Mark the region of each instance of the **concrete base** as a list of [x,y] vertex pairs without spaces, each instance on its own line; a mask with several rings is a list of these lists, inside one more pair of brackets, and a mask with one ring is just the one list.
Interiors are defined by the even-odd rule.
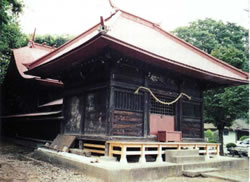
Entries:
[[218,168],[198,168],[200,169],[187,170],[183,171],[183,175],[185,176],[192,177],[196,177],[200,176],[204,173],[213,172],[218,171]]
[[119,182],[136,181],[151,181],[159,179],[164,179],[168,177],[177,176],[181,176],[184,170],[188,170],[200,168],[218,168],[221,170],[225,170],[235,168],[240,169],[244,169],[248,167],[248,160],[235,158],[225,157],[221,157],[218,159],[210,159],[210,161],[181,164],[177,164],[166,162],[162,163],[152,162],[148,162],[143,164],[137,163],[130,163],[122,164],[118,162],[112,161],[104,161],[91,157],[81,156],[64,152],[58,152],[51,150],[40,148],[38,148],[34,153],[33,157],[37,159],[43,160],[55,164],[59,165],[63,167],[76,169],[83,172],[88,175],[93,177],[98,178],[104,181],[115,182],[119,179]]
[[210,177],[219,179],[227,181],[238,182],[245,182],[249,181],[249,178],[247,177],[240,177],[240,178],[237,176],[226,176],[222,174],[219,172],[210,172],[206,173],[202,173],[202,176],[206,177]]
[[166,150],[165,152],[165,156],[166,162],[177,163],[183,163],[200,162],[205,161],[205,156],[203,155],[204,156],[199,155],[199,150],[197,149],[191,149],[189,150]]
[[168,158],[168,162],[177,163],[183,163],[198,162],[205,161],[205,156],[178,156],[174,157]]

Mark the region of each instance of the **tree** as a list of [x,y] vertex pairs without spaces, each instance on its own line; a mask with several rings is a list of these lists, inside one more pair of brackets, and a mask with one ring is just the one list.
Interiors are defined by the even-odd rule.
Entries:
[[1,84],[4,78],[10,59],[11,53],[11,49],[20,47],[26,44],[27,40],[26,41],[26,37],[20,30],[20,28],[17,22],[17,18],[22,11],[23,5],[20,1],[16,0],[1,0],[0,3],[0,84]]
[[[236,67],[245,71],[248,71],[248,60],[249,56],[248,51],[249,50],[248,43],[248,30],[244,29],[244,28],[233,23],[226,23],[226,24],[221,21],[217,21],[210,19],[205,19],[190,23],[190,25],[186,27],[181,27],[176,29],[173,33],[190,43],[215,57],[216,57]],[[205,105],[204,110],[205,118],[204,116],[205,122],[213,123],[217,128],[219,132],[219,140],[221,144],[221,154],[224,155],[223,148],[223,135],[224,127],[230,127],[233,123],[236,118],[248,118],[248,86],[244,86],[235,87],[227,88],[220,88],[213,90],[209,90],[204,93],[204,97]]]
[[39,35],[35,36],[35,40],[34,41],[41,44],[44,43],[49,46],[53,46],[58,47],[60,46],[69,40],[73,38],[73,36],[69,35],[52,35],[46,34],[48,35]]
[[[24,5],[21,0],[0,0],[0,85],[3,81],[10,61],[11,53],[11,49],[16,48],[18,48],[27,45],[28,41],[28,36],[21,32],[20,27],[17,20],[18,17],[22,11]],[[68,35],[54,36],[49,35],[46,35],[42,36],[37,36],[35,40],[39,43],[44,43],[44,41],[47,45],[51,46],[55,45],[57,47],[61,45],[67,41],[72,37]]]

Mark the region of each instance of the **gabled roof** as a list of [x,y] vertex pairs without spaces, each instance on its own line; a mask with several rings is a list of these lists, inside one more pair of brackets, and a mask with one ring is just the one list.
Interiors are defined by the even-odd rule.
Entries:
[[241,119],[237,119],[237,121],[236,119],[231,127],[233,130],[248,131],[249,131],[249,124],[245,121],[247,120]]
[[34,78],[34,76],[24,74],[24,72],[28,70],[26,65],[30,64],[31,63],[56,49],[45,45],[39,44],[32,42],[30,42],[29,45],[26,46],[21,48],[13,49],[12,49],[16,65],[20,75],[24,78]]
[[40,77],[36,76],[28,75],[24,73],[28,70],[27,65],[44,56],[56,49],[53,47],[47,46],[43,44],[39,44],[29,40],[29,44],[27,46],[20,48],[12,49],[13,53],[13,58],[8,68],[8,71],[5,77],[4,81],[7,85],[9,81],[13,81],[13,79],[31,79],[36,80],[43,84],[43,83],[47,85],[49,84],[54,85],[63,85],[62,83],[57,80],[51,79],[41,79]]
[[215,58],[184,41],[165,31],[155,24],[142,18],[136,16],[121,10],[118,10],[104,21],[96,25],[72,40],[63,45],[57,49],[29,64],[27,73],[44,77],[53,77],[57,72],[62,70],[69,66],[73,65],[80,60],[84,61],[108,46],[122,52],[126,55],[130,56],[152,63],[160,64],[170,69],[186,74],[193,75],[202,79],[208,80],[227,85],[236,85],[248,83],[248,73],[242,71],[222,61]]

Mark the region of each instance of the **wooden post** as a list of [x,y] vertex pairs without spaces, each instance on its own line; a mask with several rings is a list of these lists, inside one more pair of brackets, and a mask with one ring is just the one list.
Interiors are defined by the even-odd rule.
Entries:
[[218,143],[216,146],[216,156],[219,157],[220,155],[220,147]]
[[206,159],[209,159],[209,149],[208,145],[205,146],[206,152],[205,151],[206,156]]
[[81,140],[79,140],[79,149],[83,149],[83,141]]
[[177,146],[178,151],[179,150],[181,150],[181,145],[179,143]]
[[194,149],[198,149],[197,145],[195,143],[194,145]]
[[113,144],[111,143],[109,143],[109,152],[108,150],[109,157],[113,157]]
[[141,155],[139,161],[139,163],[146,163],[145,152],[145,148],[144,144],[142,144],[140,149],[141,151]]
[[[144,118],[143,129],[143,133],[144,137],[148,137],[147,136],[149,133],[149,96],[147,92],[144,92]],[[147,72],[144,76],[144,86],[147,87],[148,87],[148,77]]]
[[109,100],[108,104],[109,102],[108,106],[109,105],[107,109],[108,109],[107,124],[107,132],[108,136],[112,136],[112,118],[114,106],[114,87],[112,86],[111,85],[109,90],[108,88],[109,92]]
[[105,142],[105,156],[109,156],[109,143],[107,142]]
[[159,143],[158,148],[158,154],[156,160],[156,162],[163,162],[162,157],[162,147]]
[[121,145],[121,151],[122,153],[121,154],[120,163],[127,163],[126,153],[126,149],[127,149],[126,145]]
[[204,140],[204,117],[203,116],[204,108],[203,93],[201,89],[201,94],[202,102],[200,104],[200,110],[201,114],[200,112],[201,116],[201,127],[200,125],[201,135],[200,133],[202,139],[203,138]]

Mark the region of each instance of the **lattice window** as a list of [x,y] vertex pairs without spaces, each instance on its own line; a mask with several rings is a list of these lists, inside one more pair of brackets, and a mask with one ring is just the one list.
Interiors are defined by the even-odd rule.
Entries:
[[[171,116],[175,115],[175,104],[168,105],[162,104],[158,102],[151,96],[150,97],[150,112],[152,113],[166,115],[173,115]],[[160,100],[165,102],[168,101],[168,102],[173,100],[174,99],[166,96],[158,95],[156,95],[156,97],[160,99]]]
[[137,94],[133,94],[135,93],[131,92],[115,91],[115,109],[120,110],[125,110],[129,111],[142,112],[144,107],[144,99],[143,95]]

